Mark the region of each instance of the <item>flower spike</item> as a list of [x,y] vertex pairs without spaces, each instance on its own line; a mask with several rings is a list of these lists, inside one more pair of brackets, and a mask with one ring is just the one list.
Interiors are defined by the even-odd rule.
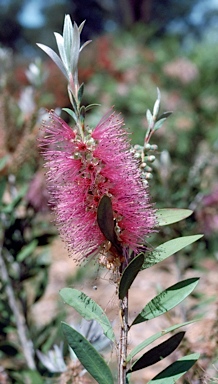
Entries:
[[[40,144],[47,168],[48,189],[51,197],[50,202],[55,212],[57,225],[63,239],[68,245],[70,252],[76,260],[81,261],[93,254],[103,254],[107,251],[111,251],[118,264],[122,261],[121,253],[125,254],[125,250],[130,248],[137,253],[142,246],[146,238],[153,230],[155,223],[155,213],[150,201],[147,190],[143,184],[137,162],[130,151],[129,137],[123,126],[123,120],[121,116],[111,111],[103,117],[91,134],[87,130],[83,137],[68,125],[51,110],[50,115],[50,121],[44,123],[45,134],[44,138],[40,139]],[[111,220],[114,220],[114,237],[108,238],[107,232],[102,231],[98,224],[98,208],[103,196],[109,196],[111,203]]]

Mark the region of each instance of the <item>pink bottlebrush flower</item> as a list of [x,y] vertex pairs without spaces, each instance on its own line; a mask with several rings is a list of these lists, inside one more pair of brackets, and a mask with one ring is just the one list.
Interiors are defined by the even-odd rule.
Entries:
[[123,119],[113,111],[105,115],[93,131],[84,133],[84,137],[70,127],[51,110],[49,122],[44,122],[45,136],[40,141],[40,146],[48,169],[47,176],[49,192],[56,216],[56,222],[63,240],[67,243],[69,249],[74,258],[80,261],[90,255],[103,252],[107,240],[99,228],[97,221],[97,211],[100,200],[105,195],[109,196],[112,202],[113,216],[115,220],[115,231],[118,239],[123,249],[131,249],[136,253],[145,242],[145,238],[152,232],[155,224],[155,212],[151,205],[146,187],[143,184],[137,162],[134,158],[131,150],[128,135],[123,126]]

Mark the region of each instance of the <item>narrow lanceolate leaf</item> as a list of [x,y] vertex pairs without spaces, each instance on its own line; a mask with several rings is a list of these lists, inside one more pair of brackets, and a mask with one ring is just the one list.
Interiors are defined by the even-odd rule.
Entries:
[[85,23],[85,19],[79,26],[78,28],[80,33],[80,35],[82,31]]
[[63,35],[64,47],[66,54],[68,64],[71,60],[71,49],[73,42],[73,27],[71,19],[69,15],[66,15],[64,20]]
[[71,72],[75,72],[77,68],[79,56],[80,46],[80,34],[79,29],[76,23],[74,21],[73,34],[73,41],[71,49]]
[[122,275],[119,286],[119,299],[123,299],[127,293],[130,287],[140,270],[142,266],[144,261],[144,257],[145,257],[143,253],[141,253],[133,259],[125,269]]
[[159,112],[160,106],[160,99],[162,98],[158,97],[161,95],[159,94],[157,99],[154,104],[153,111],[153,118],[156,120],[157,117]]
[[[39,373],[39,372],[31,370],[22,370],[22,378],[18,381],[21,382],[20,380],[22,379],[23,384],[24,383],[34,384],[35,383],[39,384],[43,384],[45,383],[44,379]],[[16,380],[16,377],[15,378]]]
[[88,296],[82,292],[78,290],[71,288],[64,288],[60,290],[60,294],[65,303],[69,305],[75,309],[81,316],[87,320],[96,320],[100,324],[102,328],[104,333],[110,340],[115,341],[115,336],[110,322],[108,318],[100,306],[93,300]]
[[18,193],[17,195],[12,202],[8,204],[4,207],[2,208],[2,212],[6,213],[10,213],[14,211],[14,210],[20,203],[22,199],[25,195],[27,192],[27,186],[24,186]]
[[84,83],[82,83],[79,88],[78,93],[78,99],[81,104],[82,97],[84,92]]
[[10,157],[7,155],[6,155],[0,159],[0,170],[3,170],[7,163]]
[[67,108],[62,108],[62,110],[66,112],[74,119],[75,123],[77,123],[78,119],[76,115],[71,109]]
[[146,384],[175,384],[175,382],[189,370],[196,362],[199,358],[201,354],[195,353],[183,357],[173,363],[165,369],[162,371],[151,380]]
[[155,132],[156,131],[161,128],[166,119],[167,118],[163,118],[159,120],[155,123],[154,128]]
[[55,51],[48,47],[43,44],[39,43],[36,44],[52,59],[62,72],[67,79],[68,79],[68,75],[67,71],[62,62],[60,58]]
[[99,204],[98,207],[97,216],[97,220],[99,227],[101,231],[104,235],[111,243],[115,243],[114,221],[113,216],[113,211],[111,199],[106,195],[104,195],[101,199]]
[[162,261],[189,245],[200,239],[203,235],[194,235],[192,236],[186,236],[173,239],[162,244],[157,247],[152,253],[152,254],[146,256],[145,260],[141,269],[146,269]]
[[132,325],[140,323],[157,317],[168,311],[173,308],[185,299],[193,290],[196,286],[198,282],[199,278],[191,278],[181,281],[176,284],[169,287],[163,291],[154,298],[147,304],[139,315],[135,319],[132,324]]
[[62,322],[61,326],[64,334],[70,347],[71,347],[81,363],[84,367],[97,382],[99,384],[112,384],[114,383],[113,379],[112,374],[108,366],[104,360],[88,341],[78,332],[73,328],[66,323]]
[[167,111],[165,112],[159,116],[157,116],[159,117],[155,120],[158,121],[164,118],[166,119],[168,117],[174,112],[171,111]]
[[192,210],[186,209],[166,208],[168,209],[158,209],[156,213],[158,224],[160,226],[168,225],[182,220],[188,217],[194,212],[190,211]]
[[146,347],[158,339],[167,334],[177,329],[185,326],[195,322],[199,320],[200,319],[196,319],[191,321],[178,324],[172,326],[153,335],[152,336],[145,340],[133,349],[129,354],[126,360],[126,362],[128,362],[132,360],[134,356],[144,349]]
[[89,104],[89,105],[85,107],[86,111],[86,112],[95,107],[100,106],[100,104],[94,103],[93,104]]
[[67,70],[68,74],[70,73],[69,68],[69,67],[65,50],[64,44],[64,40],[62,35],[58,33],[54,32],[55,37],[58,48],[58,49],[60,56],[61,59],[64,65],[64,66]]
[[[1,179],[0,186],[0,204],[2,203],[2,199],[4,195],[6,188],[7,184],[7,180],[6,177],[2,177]],[[1,158],[0,160],[0,171],[1,169]]]
[[31,241],[28,245],[24,246],[18,254],[17,256],[17,260],[18,262],[22,262],[28,257],[32,254],[37,246],[38,242],[37,240],[32,240],[34,241]]
[[84,106],[81,106],[80,111],[80,120],[83,124],[85,120],[85,117],[86,111]]
[[140,357],[132,366],[128,371],[127,373],[130,373],[147,367],[155,364],[166,357],[170,355],[179,345],[183,338],[185,334],[185,332],[179,332],[157,346],[153,348]]
[[114,230],[114,226],[115,224],[113,216],[113,211],[111,199],[106,195],[104,195],[101,199],[99,205],[98,204],[97,217],[97,222],[100,229],[103,234],[106,238],[108,240],[113,244],[119,253],[122,253],[121,247],[117,239],[116,234]]
[[146,113],[146,117],[148,122],[148,124],[150,127],[153,123],[153,117],[151,111],[148,109]]

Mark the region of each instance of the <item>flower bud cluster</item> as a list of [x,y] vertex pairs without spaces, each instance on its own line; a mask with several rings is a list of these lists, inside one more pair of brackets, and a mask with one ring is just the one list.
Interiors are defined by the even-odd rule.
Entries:
[[154,154],[157,150],[157,145],[151,145],[147,142],[144,146],[136,145],[132,148],[132,151],[135,159],[137,159],[139,164],[139,168],[141,173],[141,177],[145,186],[148,184],[148,180],[152,179],[152,169],[151,165],[155,160],[156,158]]

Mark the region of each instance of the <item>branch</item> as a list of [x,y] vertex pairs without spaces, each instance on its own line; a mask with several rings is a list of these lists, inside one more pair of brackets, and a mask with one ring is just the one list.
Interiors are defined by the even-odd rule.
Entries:
[[126,362],[127,354],[128,334],[128,293],[124,298],[123,300],[120,300],[120,304],[121,324],[120,334],[119,353],[119,379],[118,383],[121,384],[126,384]]
[[5,283],[5,291],[7,295],[9,304],[13,314],[14,314],[18,335],[21,343],[21,347],[27,364],[28,368],[35,371],[36,367],[35,362],[33,356],[33,344],[31,340],[27,336],[28,330],[26,325],[26,321],[19,304],[16,300],[11,282],[10,278],[8,274],[5,262],[3,256],[2,251],[2,247],[0,247],[0,268],[1,278],[4,285]]

